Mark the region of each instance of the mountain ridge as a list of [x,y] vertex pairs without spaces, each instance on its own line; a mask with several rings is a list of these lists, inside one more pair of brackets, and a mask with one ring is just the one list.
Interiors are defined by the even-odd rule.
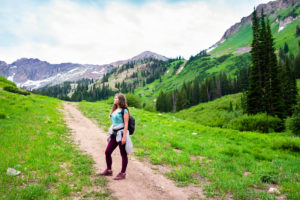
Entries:
[[168,58],[159,54],[149,51],[145,51],[129,59],[125,60],[116,61],[109,64],[98,65],[88,64],[81,64],[68,62],[64,63],[56,64],[52,64],[46,61],[43,61],[37,58],[22,58],[18,59],[10,64],[8,64],[4,61],[0,61],[0,75],[4,76],[9,80],[14,81],[18,87],[22,87],[26,89],[37,89],[43,87],[47,85],[53,85],[62,83],[66,81],[75,81],[83,78],[96,79],[101,79],[104,75],[114,68],[122,65],[129,62],[139,61],[148,58],[152,58],[160,60],[167,60]]

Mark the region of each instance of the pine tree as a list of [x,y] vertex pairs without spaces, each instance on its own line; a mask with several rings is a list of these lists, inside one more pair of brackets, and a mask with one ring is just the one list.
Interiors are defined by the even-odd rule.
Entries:
[[270,54],[271,50],[268,45],[269,39],[267,33],[267,28],[265,22],[265,18],[264,11],[262,8],[261,14],[260,23],[259,44],[259,53],[260,73],[260,78],[261,84],[260,82],[262,93],[262,97],[261,95],[262,103],[262,111],[267,111],[267,114],[270,106],[269,99],[270,101],[270,70],[269,66],[270,58]]
[[256,10],[254,10],[252,19],[252,23],[253,37],[251,53],[252,57],[252,65],[250,69],[249,84],[249,88],[247,94],[247,113],[251,114],[255,114],[261,111],[262,109],[262,104],[261,106],[262,101],[261,96],[262,98],[262,89],[261,82],[260,69],[259,40],[259,26],[257,14]]
[[274,40],[272,36],[269,20],[267,20],[267,36],[266,34],[267,42],[268,63],[267,65],[268,71],[267,77],[269,78],[267,82],[268,90],[267,98],[269,98],[268,101],[268,109],[266,110],[268,114],[282,118],[284,117],[284,112],[282,102],[282,98],[280,93],[281,89],[280,76],[279,68],[278,68],[274,45]]
[[293,107],[296,103],[297,93],[296,80],[295,76],[294,71],[292,68],[292,66],[290,61],[286,56],[285,62],[283,67],[282,80],[282,95],[284,98],[283,97],[284,108],[286,116],[291,116],[293,111]]
[[206,82],[205,82],[201,84],[200,93],[200,102],[207,102],[208,100],[208,94],[206,84]]
[[289,48],[286,42],[285,41],[284,48],[284,52],[286,55],[289,51]]
[[193,82],[192,90],[192,94],[191,105],[197,105],[199,102],[200,96],[200,92],[198,78],[196,77]]
[[297,56],[295,58],[294,62],[295,74],[296,78],[300,78],[300,50],[299,48]]
[[163,91],[160,91],[159,95],[156,100],[156,110],[159,111],[163,111],[163,98],[164,94]]

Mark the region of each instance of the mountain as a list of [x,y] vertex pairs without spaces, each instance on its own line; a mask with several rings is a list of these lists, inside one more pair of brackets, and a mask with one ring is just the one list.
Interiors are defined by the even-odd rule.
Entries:
[[145,51],[140,54],[130,59],[124,60],[119,61],[111,63],[112,65],[117,66],[123,65],[123,64],[131,62],[140,61],[145,59],[152,58],[157,60],[161,60],[164,61],[168,60],[168,58],[159,54],[149,51]]
[[47,85],[54,85],[62,83],[66,81],[75,81],[83,78],[94,79],[101,79],[103,75],[109,72],[114,68],[129,62],[137,61],[142,60],[148,58],[154,58],[160,60],[167,60],[168,58],[155,53],[148,51],[146,51],[130,59],[111,63],[112,64],[99,65],[81,64],[71,63],[51,64],[45,61],[42,61],[38,59],[28,58],[22,58],[10,64],[0,61],[0,75],[5,77],[9,80],[14,81],[18,87],[22,87],[28,89],[37,89],[43,87]]
[[[277,47],[282,44],[280,41],[288,38],[281,38],[279,33],[289,26],[296,27],[296,25],[299,25],[300,19],[300,4],[299,0],[277,0],[275,1],[271,1],[265,4],[258,5],[256,9],[259,17],[261,14],[261,10],[263,9],[265,14],[270,20],[272,28],[273,34],[275,34],[275,39],[278,38]],[[229,53],[242,54],[250,51],[251,50],[250,46],[252,38],[252,31],[251,27],[252,19],[252,13],[246,17],[243,17],[240,22],[235,24],[225,31],[225,32],[221,39],[209,48],[208,50],[212,55],[217,56],[223,55]]]

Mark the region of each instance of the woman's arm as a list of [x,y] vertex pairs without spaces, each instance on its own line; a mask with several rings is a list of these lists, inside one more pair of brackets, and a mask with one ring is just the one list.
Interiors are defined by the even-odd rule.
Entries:
[[122,139],[122,144],[125,144],[126,142],[127,131],[128,129],[129,115],[128,113],[124,113],[124,123],[125,121],[124,126],[124,131]]

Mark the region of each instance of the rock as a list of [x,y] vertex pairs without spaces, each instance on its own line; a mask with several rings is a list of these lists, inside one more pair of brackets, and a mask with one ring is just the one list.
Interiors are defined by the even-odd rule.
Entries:
[[21,172],[16,170],[12,168],[8,168],[6,173],[7,175],[16,176],[20,174]]
[[192,135],[197,135],[197,133],[193,132]]
[[279,189],[273,188],[271,187],[268,191],[268,193],[273,194],[279,194],[281,193],[277,190]]

